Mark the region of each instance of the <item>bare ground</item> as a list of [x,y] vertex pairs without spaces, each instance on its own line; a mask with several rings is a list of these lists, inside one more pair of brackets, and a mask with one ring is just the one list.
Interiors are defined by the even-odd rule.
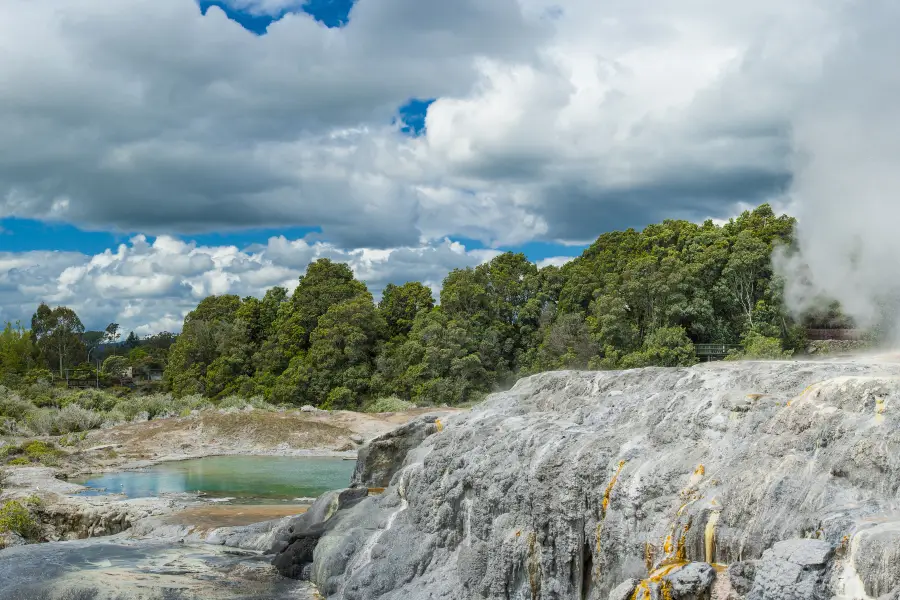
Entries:
[[368,414],[345,411],[327,411],[305,412],[299,411],[271,412],[257,410],[236,412],[206,411],[186,417],[162,419],[93,431],[61,461],[62,471],[70,475],[126,468],[136,468],[159,462],[226,454],[285,455],[336,455],[354,457],[358,448],[366,441],[393,429],[423,414],[453,414],[459,409],[416,409],[397,413]]

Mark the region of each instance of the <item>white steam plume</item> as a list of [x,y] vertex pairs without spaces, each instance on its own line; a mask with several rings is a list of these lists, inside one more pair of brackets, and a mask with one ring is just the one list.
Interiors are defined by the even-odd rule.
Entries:
[[798,255],[776,257],[776,266],[786,278],[786,300],[797,313],[822,306],[829,298],[839,301],[844,309],[861,327],[887,326],[895,330],[900,316],[900,179],[900,70],[895,62],[900,54],[900,39],[895,30],[900,14],[900,3],[877,0],[865,3],[849,2],[841,22],[843,33],[823,62],[822,73],[811,94],[801,101],[792,125],[797,161],[792,189],[793,211],[798,218]]

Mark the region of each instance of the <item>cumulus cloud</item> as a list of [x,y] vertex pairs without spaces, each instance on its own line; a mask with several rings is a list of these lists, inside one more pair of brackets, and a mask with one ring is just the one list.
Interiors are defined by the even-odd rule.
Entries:
[[468,250],[461,244],[447,240],[433,245],[384,249],[342,249],[326,242],[272,237],[267,243],[242,250],[232,246],[205,246],[184,242],[168,236],[161,236],[151,241],[141,234],[115,249],[92,256],[75,253],[34,252],[22,253],[0,253],[0,321],[28,321],[39,301],[70,306],[80,315],[87,327],[101,328],[114,319],[126,329],[146,334],[164,330],[179,332],[185,314],[207,295],[231,294],[260,296],[269,288],[279,285],[292,290],[309,263],[321,257],[346,262],[377,298],[386,284],[422,281],[437,293],[444,276],[454,268],[478,265],[498,254],[490,250]]
[[[460,0],[452,3],[417,0],[357,0],[346,26],[329,30],[289,0],[226,0],[232,9],[282,17],[257,37],[213,7],[204,16],[193,0],[8,0],[0,9],[0,214],[153,235],[96,257],[41,253],[5,256],[0,286],[5,314],[22,313],[26,296],[79,303],[98,316],[121,309],[136,326],[174,325],[200,295],[225,290],[249,294],[275,282],[295,279],[309,257],[330,256],[350,262],[376,288],[402,271],[435,286],[447,269],[487,258],[443,240],[468,237],[493,248],[533,241],[588,242],[605,230],[673,218],[724,218],[760,201],[799,202],[803,253],[814,285],[791,289],[798,306],[818,294],[840,295],[843,281],[883,296],[886,276],[854,274],[854,264],[833,267],[838,252],[854,248],[869,264],[886,263],[894,248],[865,241],[889,237],[889,220],[879,205],[893,182],[895,81],[883,59],[897,51],[889,27],[898,10],[884,0],[869,3],[810,0],[724,3],[707,0]],[[287,226],[320,228],[319,241],[275,239],[254,250],[197,247],[174,239],[204,231]],[[431,99],[422,136],[408,137],[391,119],[410,98]],[[842,297],[859,315],[871,311],[872,301]],[[841,207],[850,195],[857,208],[848,219]]]
[[414,0],[362,1],[354,10],[353,22],[344,29],[329,29],[303,13],[287,14],[263,36],[253,35],[212,6],[204,17],[191,0],[138,0],[125,4],[91,0],[33,2],[14,0],[0,6],[0,74],[6,83],[0,91],[0,121],[5,133],[0,146],[0,214],[62,220],[89,226],[155,233],[176,233],[250,226],[319,225],[340,245],[395,245],[418,240],[415,218],[418,199],[415,181],[382,168],[410,152],[389,122],[396,109],[410,97],[465,93],[477,74],[473,58],[485,53],[513,60],[530,55],[542,31],[524,21],[514,0],[454,3],[452,10],[415,10]]
[[571,256],[557,256],[555,257],[550,257],[542,259],[537,262],[537,267],[542,268],[549,266],[561,267],[571,261],[577,257]]
[[[836,16],[815,0],[726,4],[703,1],[477,0],[443,3],[414,0],[358,0],[346,27],[330,30],[302,12],[289,12],[262,36],[252,35],[213,6],[204,17],[192,0],[136,0],[126,3],[97,0],[13,0],[0,5],[0,95],[0,214],[68,221],[87,227],[169,235],[254,226],[314,226],[339,247],[396,247],[463,235],[491,245],[510,245],[533,239],[584,240],[613,227],[642,224],[666,216],[728,215],[736,202],[759,202],[781,192],[790,180],[789,108]],[[428,109],[425,135],[412,139],[390,124],[393,114],[410,98],[438,98]],[[279,15],[300,5],[286,0],[229,0],[232,8]]]

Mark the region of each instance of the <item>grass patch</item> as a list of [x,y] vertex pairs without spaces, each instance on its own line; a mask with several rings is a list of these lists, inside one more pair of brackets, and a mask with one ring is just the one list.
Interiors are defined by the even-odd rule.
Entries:
[[8,459],[6,464],[12,466],[24,466],[36,463],[48,466],[57,466],[62,452],[52,444],[38,440],[24,443],[19,446],[11,445],[5,446],[1,449],[0,460],[4,459]]

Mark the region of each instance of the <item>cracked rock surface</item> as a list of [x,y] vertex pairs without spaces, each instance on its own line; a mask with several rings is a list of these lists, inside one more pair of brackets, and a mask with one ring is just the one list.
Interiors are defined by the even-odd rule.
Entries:
[[392,474],[388,490],[337,512],[318,541],[309,575],[326,597],[352,600],[603,599],[742,599],[873,598],[898,593],[900,525],[895,503],[900,487],[900,364],[892,357],[822,361],[711,363],[689,368],[651,368],[619,372],[552,372],[524,378],[509,392],[495,394],[471,412],[441,419],[441,424],[407,443],[395,434],[373,473]]

